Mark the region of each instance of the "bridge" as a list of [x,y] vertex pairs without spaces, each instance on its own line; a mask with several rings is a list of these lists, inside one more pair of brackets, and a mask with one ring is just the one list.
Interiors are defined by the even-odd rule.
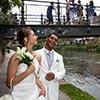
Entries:
[[38,37],[42,38],[44,37],[52,31],[55,31],[60,37],[67,38],[65,37],[70,38],[85,37],[99,37],[100,35],[100,26],[96,26],[84,25],[0,25],[0,37],[4,38],[8,38],[9,39],[14,38],[16,31],[20,29],[22,27],[30,26],[36,34]]
[[[56,7],[57,5],[57,13],[55,13],[54,17],[53,15],[54,19],[54,25],[48,25],[44,24],[44,20],[46,19],[46,15],[41,14],[43,13],[44,11],[45,13],[47,8],[50,3],[51,2],[32,0],[22,0],[24,4],[24,7],[21,8],[17,14],[18,23],[10,25],[0,25],[0,37],[2,38],[11,39],[15,37],[15,34],[17,30],[22,27],[31,26],[34,31],[36,34],[37,35],[42,38],[46,36],[52,30],[58,33],[60,37],[66,38],[89,37],[99,37],[100,35],[100,16],[95,16],[94,25],[89,25],[88,20],[88,16],[85,15],[82,17],[86,18],[82,21],[84,22],[81,24],[74,23],[74,25],[67,25],[66,22],[67,21],[65,13],[66,5],[66,3],[56,2],[55,3]],[[97,7],[96,5],[96,12],[98,12],[100,11],[100,7]],[[87,5],[83,5],[84,9],[84,13],[88,6]],[[28,8],[34,9],[34,12],[28,11],[29,10]],[[24,1],[28,1],[32,2],[32,4],[28,4]],[[38,15],[35,13],[39,12]],[[31,24],[26,24],[28,23],[33,23]],[[57,24],[60,23],[59,25]],[[64,13],[64,17],[63,15]],[[85,20],[85,23],[84,21]]]

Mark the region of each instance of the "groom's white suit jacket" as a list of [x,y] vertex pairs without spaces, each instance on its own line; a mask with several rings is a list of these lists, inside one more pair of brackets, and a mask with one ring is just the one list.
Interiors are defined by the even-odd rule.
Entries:
[[[58,92],[59,94],[58,90],[59,92],[59,80],[62,79],[65,74],[65,70],[63,61],[63,57],[59,54],[53,50],[54,52],[54,56],[52,64],[50,69],[49,70],[47,60],[45,52],[45,48],[42,48],[42,49],[35,51],[41,55],[41,65],[39,71],[40,79],[43,83],[47,90],[47,93],[49,97],[47,97],[47,100],[58,100],[58,95],[59,97]],[[49,72],[53,72],[55,75],[55,79],[51,81],[46,80],[45,77],[46,73],[48,73]]]

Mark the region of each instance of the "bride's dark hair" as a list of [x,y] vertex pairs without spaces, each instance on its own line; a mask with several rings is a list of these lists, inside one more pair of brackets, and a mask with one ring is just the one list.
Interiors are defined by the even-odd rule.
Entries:
[[25,36],[26,37],[29,38],[29,35],[31,28],[29,27],[25,28],[21,28],[17,33],[17,40],[19,43],[19,45],[24,46],[25,46],[24,41]]

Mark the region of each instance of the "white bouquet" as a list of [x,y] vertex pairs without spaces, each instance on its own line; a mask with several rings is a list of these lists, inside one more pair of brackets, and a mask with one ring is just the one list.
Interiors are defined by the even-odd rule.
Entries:
[[32,54],[31,53],[27,51],[26,47],[20,48],[21,47],[17,47],[17,53],[16,51],[17,55],[17,59],[19,59],[21,63],[24,63],[28,65],[28,66],[32,63],[34,58]]
[[[29,66],[33,61],[34,57],[31,53],[27,51],[26,47],[20,48],[21,47],[17,47],[17,53],[16,51],[17,55],[17,58],[15,59],[19,59],[21,63],[24,63],[28,65]],[[35,76],[39,79],[39,75],[38,74],[34,72]]]

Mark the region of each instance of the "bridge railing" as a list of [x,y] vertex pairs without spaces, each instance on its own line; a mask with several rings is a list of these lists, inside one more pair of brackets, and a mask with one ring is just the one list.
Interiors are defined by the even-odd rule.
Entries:
[[[18,8],[20,9],[16,12],[17,14],[18,24],[21,24],[21,21],[24,20],[25,22],[25,24],[30,24],[34,25],[32,24],[36,25],[45,24],[47,20],[46,13],[48,5],[50,5],[50,2],[46,1],[41,1],[33,0],[35,1],[24,0],[24,13],[21,8]],[[59,19],[60,20],[60,24],[64,25],[65,24],[66,26],[67,22],[66,7],[66,5],[68,3],[63,3],[59,2],[59,12],[58,9],[58,2],[54,2],[55,7],[56,5],[56,10],[53,11],[54,24],[58,24]],[[99,25],[100,23],[100,7],[96,6],[95,5],[96,9],[95,7],[95,13],[96,11],[97,15],[94,19],[94,23],[95,25]],[[81,24],[85,24],[87,21],[86,9],[87,5],[83,5],[83,18],[82,16],[83,23]],[[74,25],[78,24],[77,19],[78,19],[76,15],[76,20],[74,24],[76,24]],[[23,16],[22,17],[22,12],[23,12]],[[23,17],[25,18],[22,18]]]

